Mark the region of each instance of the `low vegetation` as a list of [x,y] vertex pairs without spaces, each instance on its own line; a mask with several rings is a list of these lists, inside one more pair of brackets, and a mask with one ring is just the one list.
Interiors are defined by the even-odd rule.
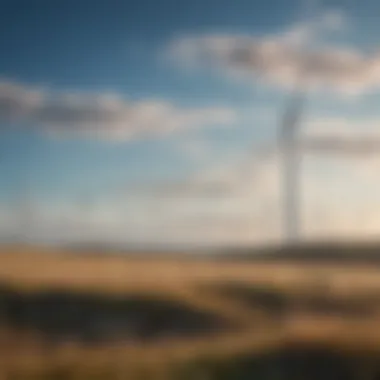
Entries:
[[25,380],[40,379],[143,379],[148,380],[205,379],[266,379],[271,380],[324,379],[380,379],[380,267],[364,264],[354,266],[340,263],[250,260],[219,260],[215,258],[170,258],[149,256],[93,255],[89,252],[70,253],[44,248],[4,247],[0,255],[0,378]]

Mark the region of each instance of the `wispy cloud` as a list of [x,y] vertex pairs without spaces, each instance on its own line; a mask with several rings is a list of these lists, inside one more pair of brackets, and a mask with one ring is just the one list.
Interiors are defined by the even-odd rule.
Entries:
[[380,118],[373,117],[367,118],[351,118],[340,116],[342,117],[327,117],[321,118],[321,117],[310,120],[306,123],[303,130],[303,134],[308,137],[333,136],[337,136],[355,138],[360,138],[365,137],[370,139],[372,137],[380,137]]
[[217,68],[222,72],[235,76],[252,77],[280,87],[290,87],[294,85],[301,72],[305,80],[311,88],[330,90],[347,94],[352,94],[378,89],[380,85],[380,53],[367,54],[358,50],[337,46],[324,46],[323,42],[328,42],[328,32],[336,30],[343,31],[347,24],[346,19],[342,13],[335,11],[325,13],[322,17],[306,22],[301,22],[286,29],[279,33],[264,36],[232,35],[223,35],[219,34],[209,35],[186,36],[176,39],[169,47],[170,55],[175,57],[185,64],[202,65]]
[[209,126],[222,126],[232,124],[235,120],[235,113],[233,109],[226,107],[180,107],[168,101],[153,99],[137,101],[129,101],[117,94],[57,92],[25,85],[11,81],[4,80],[0,82],[0,121],[5,129],[9,124],[24,128],[33,127],[50,134],[62,137],[66,136],[73,137],[78,136],[114,140],[125,140],[155,137],[183,130]]

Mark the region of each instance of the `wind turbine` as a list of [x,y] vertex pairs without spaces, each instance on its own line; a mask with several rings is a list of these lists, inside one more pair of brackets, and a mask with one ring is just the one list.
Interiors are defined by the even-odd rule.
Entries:
[[278,132],[278,147],[282,161],[283,199],[283,224],[286,243],[290,244],[294,244],[299,240],[300,218],[300,190],[299,173],[301,161],[301,157],[298,142],[298,136],[300,129],[301,116],[305,101],[305,94],[297,88],[290,98],[285,110],[280,128]]
[[306,96],[306,87],[301,86],[295,89],[290,97],[281,120],[278,135],[278,149],[282,161],[283,199],[283,228],[285,243],[292,245],[299,242],[301,225],[300,221],[301,217],[300,197],[301,193],[300,184],[300,166],[302,161],[302,157],[305,153],[314,154],[335,154],[353,156],[364,156],[380,154],[380,137],[347,138],[338,135],[334,136],[326,136],[303,138],[299,138],[302,125],[302,115],[304,111]]
[[[281,118],[277,138],[277,146],[282,162],[283,218],[282,218],[285,243],[290,245],[298,243],[300,238],[301,216],[300,197],[301,193],[300,184],[300,168],[302,157],[305,153],[351,155],[358,155],[362,156],[376,154],[380,153],[380,137],[375,138],[371,137],[356,139],[339,136],[299,138],[302,125],[302,117],[304,110],[310,76],[310,69],[307,58],[296,70],[295,87],[287,100],[285,111]],[[311,33],[313,42],[319,32],[318,30],[312,28]],[[312,6],[315,9],[316,4],[309,3],[309,14],[311,14]],[[308,54],[306,50],[301,49],[300,53]]]
[[37,226],[36,221],[37,207],[36,202],[30,191],[29,186],[22,186],[24,187],[14,194],[15,196],[13,200],[13,215],[15,232],[15,236],[16,241],[23,243],[28,242],[33,238],[33,233],[36,229]]

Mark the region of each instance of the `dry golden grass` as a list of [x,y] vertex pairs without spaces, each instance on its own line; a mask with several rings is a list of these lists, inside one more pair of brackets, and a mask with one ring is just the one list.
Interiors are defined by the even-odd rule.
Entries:
[[351,294],[354,285],[355,292],[367,292],[376,289],[380,289],[380,275],[379,268],[373,265],[351,266],[335,264],[298,264],[283,262],[252,262],[242,261],[238,262],[207,260],[182,260],[180,251],[177,259],[167,259],[160,257],[156,259],[151,255],[147,258],[95,255],[90,252],[81,252],[78,256],[73,252],[66,254],[62,251],[43,248],[38,250],[25,247],[9,247],[0,249],[0,279],[16,285],[29,288],[45,286],[57,286],[75,289],[82,289],[106,292],[119,292],[160,289],[167,291],[173,288],[183,288],[195,282],[216,281],[242,281],[254,284],[262,284],[288,290],[302,291],[308,286],[314,286],[321,278],[328,282],[332,290],[344,294]]
[[[16,372],[26,374],[47,372],[52,373],[58,369],[76,373],[79,379],[88,375],[105,373],[102,378],[118,378],[120,374],[127,379],[139,378],[143,371],[154,371],[147,378],[165,378],[168,370],[174,366],[201,358],[211,358],[221,360],[247,352],[259,352],[297,343],[320,344],[345,351],[364,350],[380,354],[380,331],[376,328],[380,322],[380,315],[374,314],[370,318],[332,317],[306,314],[298,311],[296,300],[321,291],[320,285],[327,289],[329,296],[338,299],[355,299],[371,295],[380,295],[380,267],[368,266],[326,265],[299,264],[283,262],[234,262],[210,260],[182,260],[179,252],[178,259],[125,257],[92,255],[90,251],[78,255],[45,248],[15,247],[3,247],[0,253],[0,283],[10,285],[24,291],[48,288],[88,291],[109,294],[143,294],[180,300],[200,309],[213,311],[238,322],[241,328],[205,338],[175,339],[146,344],[139,342],[121,345],[111,344],[89,348],[74,342],[54,347],[46,347],[39,337],[7,330],[0,331],[0,378]],[[295,300],[293,307],[280,324],[259,309],[254,310],[225,297],[205,292],[201,286],[225,283],[230,281],[274,289],[285,296]]]

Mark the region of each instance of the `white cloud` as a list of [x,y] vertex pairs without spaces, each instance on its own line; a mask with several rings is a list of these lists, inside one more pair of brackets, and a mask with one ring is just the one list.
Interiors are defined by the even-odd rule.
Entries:
[[355,94],[380,88],[380,54],[376,52],[372,54],[367,54],[357,50],[336,46],[321,47],[321,42],[327,39],[326,34],[328,30],[343,30],[346,25],[344,15],[336,11],[327,13],[321,18],[311,22],[294,25],[280,33],[271,35],[254,37],[246,35],[204,35],[183,37],[175,40],[170,46],[170,54],[183,62],[195,65],[209,65],[234,76],[241,75],[259,79],[276,86],[291,87],[295,84],[301,72],[310,88],[331,90],[346,94]]
[[101,94],[64,92],[58,93],[20,84],[15,82],[3,80],[0,84],[0,122],[3,121],[3,129],[8,123],[23,126],[30,125],[48,133],[59,136],[84,136],[114,140],[126,140],[158,136],[183,130],[207,126],[222,126],[232,124],[235,120],[235,113],[232,109],[224,107],[202,107],[194,108],[178,107],[168,101],[154,100],[128,101],[116,94]]
[[316,118],[306,123],[303,130],[303,135],[311,137],[325,136],[350,137],[354,138],[367,137],[369,138],[374,137],[380,137],[380,132],[379,128],[380,124],[380,118],[372,118],[360,119],[340,117],[327,117],[323,118]]
[[38,108],[44,103],[44,92],[37,88],[30,88],[11,81],[4,81],[0,81],[0,120],[10,121],[19,120],[30,116],[34,109]]
[[328,153],[339,155],[344,154],[346,157],[357,158],[363,157],[368,159],[369,156],[373,155],[377,156],[380,152],[380,130],[379,132],[380,119],[374,118],[362,119],[358,120],[340,117],[318,118],[306,123],[305,127],[302,132],[302,145],[306,151],[323,154]]

